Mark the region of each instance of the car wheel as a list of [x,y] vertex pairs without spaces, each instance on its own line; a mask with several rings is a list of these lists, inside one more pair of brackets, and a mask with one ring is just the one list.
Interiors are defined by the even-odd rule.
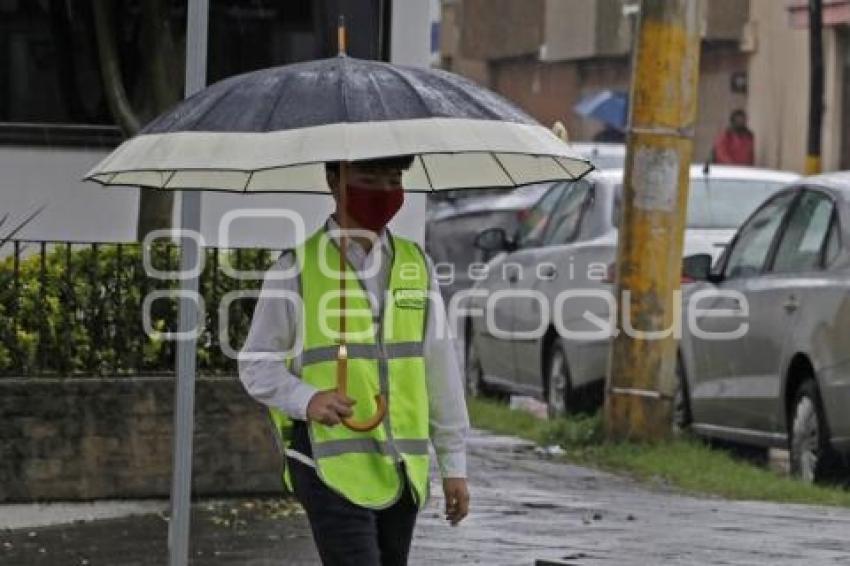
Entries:
[[554,418],[564,416],[570,409],[571,382],[567,360],[563,347],[556,343],[551,346],[547,365],[546,384],[546,398],[549,417]]
[[466,357],[465,380],[465,385],[467,397],[472,398],[480,397],[484,391],[483,376],[483,370],[477,348],[475,345],[474,340],[470,337],[467,347]]
[[794,476],[808,483],[813,483],[824,478],[830,466],[832,454],[820,398],[816,384],[813,379],[803,383],[797,391],[790,413],[790,430],[789,439],[790,449],[791,471]]
[[677,357],[676,370],[676,389],[674,397],[673,416],[673,430],[675,434],[681,434],[685,432],[689,429],[692,422],[692,418],[689,395],[684,368],[681,357]]

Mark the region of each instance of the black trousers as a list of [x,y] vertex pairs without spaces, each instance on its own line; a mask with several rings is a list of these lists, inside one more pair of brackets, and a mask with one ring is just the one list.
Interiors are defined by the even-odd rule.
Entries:
[[[319,479],[315,469],[289,457],[288,462],[295,495],[305,509],[322,562],[324,566],[406,566],[418,509],[409,486],[405,481],[402,495],[396,503],[384,510],[372,510],[354,504],[330,489]],[[310,456],[309,442],[305,425],[297,422],[294,430],[293,449]],[[400,470],[403,478],[407,476]]]

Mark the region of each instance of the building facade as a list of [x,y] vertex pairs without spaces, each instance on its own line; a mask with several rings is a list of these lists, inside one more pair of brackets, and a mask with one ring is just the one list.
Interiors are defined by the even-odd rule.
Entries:
[[[759,163],[770,167],[804,171],[808,126],[810,61],[807,2],[803,0],[751,0],[751,13],[744,44],[749,54],[750,95],[748,105],[752,127],[757,132],[756,157]],[[850,170],[850,0],[824,0],[824,57],[826,80],[822,146],[824,170]]]
[[[443,63],[449,69],[467,76],[490,87],[516,102],[547,126],[558,120],[565,124],[572,140],[590,140],[602,127],[601,123],[582,118],[572,108],[582,97],[604,89],[628,91],[631,78],[631,50],[640,2],[634,0],[445,0],[443,6]],[[740,48],[740,39],[748,21],[749,7],[745,0],[712,0],[703,4],[699,119],[695,134],[695,160],[707,159],[716,134],[726,125],[732,110],[747,107],[746,78],[749,58]]]

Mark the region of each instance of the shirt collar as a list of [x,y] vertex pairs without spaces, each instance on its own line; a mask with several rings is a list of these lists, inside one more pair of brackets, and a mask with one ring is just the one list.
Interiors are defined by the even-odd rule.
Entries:
[[[382,253],[386,255],[386,257],[391,258],[393,257],[393,248],[390,241],[390,233],[388,229],[384,227],[378,235],[378,239],[380,243]],[[333,215],[330,215],[325,224],[325,229],[331,231],[340,230],[340,226]],[[356,240],[349,238],[348,241],[348,247],[355,246],[363,251],[365,256],[365,251]],[[332,234],[331,237],[339,244],[338,232],[337,234]]]

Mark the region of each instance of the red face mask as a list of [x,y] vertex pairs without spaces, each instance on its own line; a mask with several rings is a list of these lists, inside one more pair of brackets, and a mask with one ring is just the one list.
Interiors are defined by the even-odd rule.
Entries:
[[372,189],[349,184],[346,195],[346,209],[351,218],[361,226],[366,229],[376,233],[380,232],[399,210],[404,202],[404,192],[401,187],[385,190]]

